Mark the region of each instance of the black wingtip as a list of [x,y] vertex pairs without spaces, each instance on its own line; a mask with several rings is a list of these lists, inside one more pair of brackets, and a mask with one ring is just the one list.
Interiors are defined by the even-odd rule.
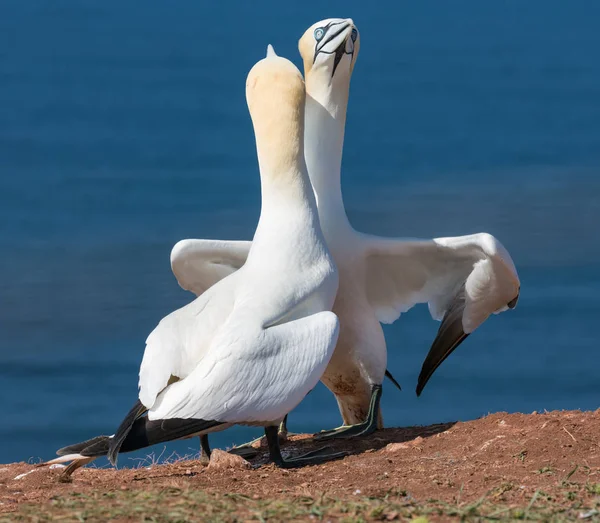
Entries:
[[70,454],[80,454],[84,452],[84,450],[101,442],[110,440],[110,436],[98,436],[88,440],[75,444],[64,447],[56,451],[57,456],[62,456]]
[[147,409],[138,399],[134,405],[123,420],[109,444],[107,456],[111,464],[116,467],[118,454],[123,443],[130,431],[134,423]]
[[444,316],[435,338],[424,362],[420,373],[416,390],[418,398],[431,377],[436,370],[448,357],[468,336],[464,331],[462,321],[463,314],[466,302],[464,284],[454,298]]
[[437,368],[448,358],[448,356],[470,335],[461,331],[462,333],[454,342],[452,345],[442,352],[438,352],[434,349],[440,349],[436,346],[437,337],[434,342],[426,359],[423,365],[419,377],[416,392],[418,398]]
[[400,385],[396,380],[389,370],[386,369],[385,374],[385,375],[400,391],[402,390]]

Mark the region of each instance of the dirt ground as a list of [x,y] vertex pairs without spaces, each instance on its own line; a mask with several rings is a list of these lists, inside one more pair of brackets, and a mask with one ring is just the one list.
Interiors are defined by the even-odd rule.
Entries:
[[[571,411],[525,414],[497,413],[477,420],[420,427],[386,429],[361,440],[328,442],[334,450],[348,450],[350,455],[339,461],[292,470],[281,470],[266,462],[266,451],[252,461],[252,467],[242,461],[220,466],[218,460],[208,468],[193,460],[135,469],[81,469],[74,474],[72,483],[57,482],[61,469],[35,468],[26,462],[0,466],[0,514],[14,511],[23,503],[45,503],[59,496],[89,492],[167,488],[192,488],[211,493],[238,493],[254,499],[326,495],[351,500],[357,496],[382,497],[390,493],[401,494],[417,500],[435,499],[450,503],[474,501],[485,495],[508,504],[526,504],[537,491],[557,501],[577,498],[583,503],[597,504],[600,497],[600,409],[594,412]],[[295,436],[282,448],[293,455],[317,447],[308,436]],[[14,478],[34,470],[19,479]]]

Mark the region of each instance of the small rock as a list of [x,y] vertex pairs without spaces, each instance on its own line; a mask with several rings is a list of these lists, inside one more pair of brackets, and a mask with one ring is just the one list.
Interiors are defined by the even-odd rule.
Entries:
[[66,465],[62,464],[54,464],[49,466],[49,469],[57,469],[66,468]]
[[32,473],[35,472],[36,469],[35,469],[28,472],[21,474],[17,475],[14,479],[15,480],[19,480]]
[[256,500],[260,499],[260,496],[258,494],[254,494],[252,497],[252,499]]
[[240,469],[251,469],[251,464],[242,457],[218,449],[212,450],[209,466],[208,464],[208,469],[216,470],[233,468]]
[[408,449],[410,447],[404,443],[390,443],[384,448],[385,452],[394,453],[404,449]]
[[361,494],[361,490],[360,489],[356,489],[353,493],[355,495],[359,495]]
[[390,512],[385,515],[385,519],[389,521],[394,521],[392,520],[398,519],[398,515],[399,515],[397,511],[393,511],[391,512]]

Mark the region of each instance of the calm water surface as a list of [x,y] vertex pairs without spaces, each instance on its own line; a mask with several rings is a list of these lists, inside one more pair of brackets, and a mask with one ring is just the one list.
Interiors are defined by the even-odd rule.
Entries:
[[[351,222],[360,230],[384,235],[430,237],[487,231],[499,237],[512,254],[523,282],[518,309],[490,319],[439,369],[419,400],[414,393],[418,372],[438,326],[420,305],[386,328],[390,368],[403,387],[402,393],[387,385],[382,404],[387,425],[405,425],[469,419],[499,410],[592,409],[600,407],[597,322],[600,314],[600,108],[599,3],[546,1],[486,3],[471,1],[374,4],[352,0],[323,4],[315,1],[210,4],[194,2],[38,1],[3,0],[0,4],[0,383],[1,389],[0,462],[47,458],[60,446],[114,430],[136,397],[137,374],[146,336],[163,316],[193,298],[178,287],[169,267],[169,251],[175,242],[185,237],[251,238],[258,217],[260,197],[252,130],[244,99],[245,76],[269,44],[301,66],[295,43],[309,24],[330,16],[353,17],[360,30],[362,46],[352,83],[343,172],[344,193]],[[339,424],[334,398],[321,386],[292,414],[290,429],[312,432]],[[257,434],[257,429],[238,428],[213,436],[214,445],[229,445]],[[163,454],[196,452],[196,441],[171,444]]]

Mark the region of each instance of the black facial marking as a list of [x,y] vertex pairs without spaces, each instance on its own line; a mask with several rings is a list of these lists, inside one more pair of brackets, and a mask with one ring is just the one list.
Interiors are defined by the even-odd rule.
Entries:
[[334,76],[336,69],[342,58],[346,53],[345,49],[346,45],[346,41],[344,41],[342,45],[336,49],[335,54],[333,71],[332,72],[332,77]]
[[[318,40],[313,32],[316,41],[313,62],[313,64],[319,52],[317,49],[318,46],[323,40],[327,34],[330,28],[345,23],[343,21],[339,22],[331,22],[324,26],[320,28],[315,29],[315,33],[320,29],[324,31]],[[327,38],[327,41],[336,36],[339,32],[334,34],[329,38]],[[323,45],[327,42],[325,41]]]
[[[346,52],[346,47],[347,39],[345,39],[335,51],[331,52],[322,50],[323,46],[336,37],[346,29],[348,25],[345,25],[338,30],[334,30],[329,34],[330,29],[340,25],[345,24],[345,20],[340,22],[331,22],[323,27],[315,29],[315,36],[318,30],[320,37],[316,42],[313,60],[313,65],[316,60],[316,58],[319,53],[330,54],[334,54],[334,65],[332,74],[332,78],[343,56],[347,54],[352,56],[354,52]],[[357,38],[357,32],[354,27],[350,35],[352,42],[355,42]],[[320,43],[321,49],[318,49]]]

